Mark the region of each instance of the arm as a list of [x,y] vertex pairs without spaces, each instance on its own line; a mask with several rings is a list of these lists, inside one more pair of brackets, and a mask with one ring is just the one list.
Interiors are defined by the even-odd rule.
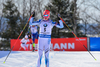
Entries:
[[23,43],[24,42],[24,38],[19,42]]
[[38,21],[34,21],[34,17],[33,16],[30,20],[29,25],[39,25],[40,24],[40,20]]
[[63,28],[64,26],[62,20],[59,20],[59,24],[56,22],[52,22],[53,26],[56,26],[58,28]]
[[59,18],[60,14],[57,15],[59,22],[58,20],[59,23],[56,22],[52,25],[58,27],[59,28],[63,28],[64,26],[62,20]]
[[34,21],[35,13],[35,11],[33,11],[32,14],[33,14],[31,19],[30,20],[29,25],[39,25],[40,24],[40,20],[38,21]]
[[59,20],[59,25],[56,25],[56,27],[61,28],[65,27],[64,26],[62,20]]

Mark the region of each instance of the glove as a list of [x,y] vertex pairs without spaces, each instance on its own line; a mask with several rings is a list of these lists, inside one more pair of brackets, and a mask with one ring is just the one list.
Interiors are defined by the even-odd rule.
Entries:
[[58,20],[62,20],[58,17],[60,17],[60,14],[57,15]]
[[33,14],[32,17],[35,17],[35,11],[33,11],[32,14]]
[[28,37],[31,37],[31,35],[28,35]]
[[27,35],[31,34],[29,33],[28,31]]

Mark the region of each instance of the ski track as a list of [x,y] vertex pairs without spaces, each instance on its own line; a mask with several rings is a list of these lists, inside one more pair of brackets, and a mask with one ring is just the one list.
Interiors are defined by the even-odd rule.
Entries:
[[[100,52],[96,51],[93,51],[91,52],[93,56],[98,60],[96,62],[95,60],[89,53],[84,51],[82,52],[83,51],[75,52],[77,51],[72,52],[66,51],[50,51],[50,57],[49,55],[50,62],[49,60],[50,64],[50,67],[100,67]],[[0,67],[36,67],[37,62],[38,58],[38,52],[36,51],[37,52],[25,51],[12,51],[8,58],[7,59],[4,65],[4,63],[3,63],[7,56],[9,52],[10,51],[0,51]],[[42,63],[41,67],[45,67],[45,60],[44,60],[45,58],[43,54]]]

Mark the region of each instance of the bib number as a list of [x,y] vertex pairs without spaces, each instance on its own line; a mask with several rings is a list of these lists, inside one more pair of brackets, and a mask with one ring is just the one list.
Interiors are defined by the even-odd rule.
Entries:
[[46,28],[44,28],[44,32],[46,32]]

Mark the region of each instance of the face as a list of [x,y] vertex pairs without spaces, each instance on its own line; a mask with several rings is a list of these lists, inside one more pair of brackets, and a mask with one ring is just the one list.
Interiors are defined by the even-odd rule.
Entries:
[[48,20],[50,15],[44,15],[43,18],[44,16],[44,20]]

